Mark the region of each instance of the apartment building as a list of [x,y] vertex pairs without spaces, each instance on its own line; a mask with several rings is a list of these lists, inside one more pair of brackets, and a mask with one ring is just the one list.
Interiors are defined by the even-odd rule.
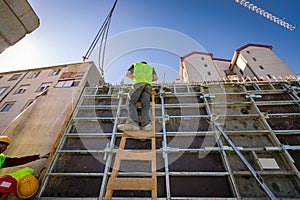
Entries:
[[[95,65],[90,62],[85,63],[80,63],[48,67],[26,70],[14,71],[10,72],[0,73],[0,134],[7,127],[9,123],[19,115],[23,111],[35,100],[37,96],[44,92],[48,89],[59,90],[62,88],[66,88],[70,87],[75,88],[82,88],[87,85],[95,85],[99,83],[100,79],[100,75]],[[57,99],[59,102],[59,97]]]
[[[0,106],[0,121],[2,129],[2,135],[8,135],[11,139],[11,144],[9,149],[4,153],[8,156],[15,157],[19,157],[27,155],[44,154],[50,153],[55,150],[59,142],[60,138],[84,88],[88,86],[95,86],[103,84],[103,80],[98,69],[93,62],[78,63],[62,65],[33,69],[1,73],[0,76],[1,97]],[[32,168],[37,172],[47,165],[47,159],[42,159],[25,165]],[[4,175],[24,167],[24,165],[2,169],[1,168],[0,175]]]
[[180,80],[187,82],[201,82],[206,81],[229,80],[247,79],[252,80],[276,80],[280,79],[293,78],[297,77],[296,73],[277,56],[272,50],[272,46],[257,44],[248,44],[239,48],[235,51],[232,60],[214,58],[212,53],[193,52],[180,58]]

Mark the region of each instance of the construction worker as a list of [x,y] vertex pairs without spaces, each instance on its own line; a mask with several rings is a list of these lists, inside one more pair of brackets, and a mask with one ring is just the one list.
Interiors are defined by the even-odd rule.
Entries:
[[[0,169],[3,168],[16,166],[21,165],[40,159],[49,157],[49,153],[44,155],[34,155],[19,157],[8,157],[2,152],[5,152],[9,146],[11,142],[10,137],[6,136],[0,136]],[[0,177],[0,182],[2,182],[0,188],[0,200],[8,199],[7,198],[9,194],[9,193],[15,190],[14,188],[8,190],[7,191],[5,187],[3,188],[1,187],[3,182],[7,182],[6,181],[9,177],[13,177],[17,181],[22,178],[34,173],[33,169],[28,167],[13,172],[8,175],[7,175]],[[16,185],[13,186],[16,187]]]
[[138,118],[138,115],[136,103],[139,101],[141,102],[141,126],[144,130],[148,130],[148,131],[152,130],[152,126],[150,114],[150,101],[152,90],[152,82],[158,80],[158,77],[156,73],[154,68],[150,65],[143,61],[144,62],[139,62],[135,63],[130,67],[126,73],[126,76],[134,81],[130,91],[128,95],[128,120],[126,124],[122,124],[118,125],[118,129],[122,131],[130,130],[135,131],[140,130]]
[[0,136],[0,168],[3,168],[15,166],[25,164],[39,159],[46,158],[50,155],[48,154],[42,155],[33,155],[21,157],[7,157],[3,152],[7,150],[7,149],[10,144],[10,138],[7,136]]

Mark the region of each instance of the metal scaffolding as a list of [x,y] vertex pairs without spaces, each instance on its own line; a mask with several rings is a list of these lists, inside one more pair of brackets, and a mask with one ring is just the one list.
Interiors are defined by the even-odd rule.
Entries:
[[[156,157],[157,193],[157,199],[285,199],[300,198],[300,162],[298,158],[300,154],[300,112],[299,98],[300,84],[296,81],[275,81],[273,82],[225,82],[201,84],[176,84],[154,85],[158,92],[155,97]],[[40,199],[103,199],[106,191],[108,180],[112,172],[112,166],[123,134],[116,129],[117,124],[125,122],[127,115],[126,103],[130,85],[106,85],[102,87],[89,87],[85,89],[76,107],[44,178],[38,194]],[[120,192],[114,192],[113,199],[128,199],[132,198],[145,199],[151,198],[151,193],[140,191]],[[149,149],[150,144],[146,142],[129,141],[135,149]],[[138,175],[151,176],[151,172],[147,173],[142,170],[146,167],[138,162],[132,164],[141,170],[130,172]],[[131,163],[122,167],[129,169],[133,168]],[[126,170],[120,172],[121,176],[128,176]]]

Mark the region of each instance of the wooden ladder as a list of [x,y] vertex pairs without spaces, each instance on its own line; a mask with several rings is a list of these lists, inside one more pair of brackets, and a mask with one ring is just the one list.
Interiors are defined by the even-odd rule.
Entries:
[[[105,200],[112,199],[113,192],[116,190],[136,190],[151,191],[152,200],[157,199],[157,188],[156,165],[156,145],[155,122],[155,92],[156,91],[152,90],[152,100],[151,104],[152,108],[152,131],[147,131],[143,130],[137,131],[125,131],[123,132],[119,148],[116,154],[114,164],[111,175],[108,181],[106,189]],[[151,161],[151,176],[139,176],[135,175],[134,177],[118,177],[118,173],[120,168],[121,162],[126,160],[135,161]],[[126,150],[125,148],[126,142],[128,138],[140,139],[145,140],[151,140],[151,149],[143,150]]]

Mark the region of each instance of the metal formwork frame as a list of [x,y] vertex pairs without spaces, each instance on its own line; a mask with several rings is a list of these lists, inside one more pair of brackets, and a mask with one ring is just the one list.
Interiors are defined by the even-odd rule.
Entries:
[[[226,147],[224,149],[224,146],[221,140],[220,141],[220,137],[219,133],[218,135],[214,126],[214,124],[210,123],[213,127],[212,127],[214,131],[213,131],[215,139],[216,140],[218,145],[220,149],[224,164],[229,173],[230,181],[232,188],[237,199],[241,199],[241,196],[237,188],[237,187],[233,173],[229,163],[228,164],[228,159],[225,151]],[[207,120],[209,120],[216,117],[211,112],[210,105],[209,107],[209,102],[204,96],[204,103],[206,104],[206,108],[209,116],[210,116],[210,119]]]
[[[281,117],[281,114],[266,114],[261,112],[258,106],[263,105],[299,105],[300,102],[297,88],[290,87],[288,83],[279,81],[267,83],[233,83],[238,85],[242,88],[241,92],[226,93],[225,95],[241,97],[248,93],[257,94],[275,94],[286,93],[290,96],[291,100],[272,101],[256,101],[251,97],[246,101],[215,102],[208,99],[204,94],[215,95],[224,95],[220,93],[205,93],[205,87],[219,86],[215,83],[199,84],[175,84],[155,86],[159,88],[158,98],[162,103],[156,105],[161,108],[161,116],[156,116],[162,123],[162,130],[155,135],[162,138],[162,149],[157,149],[157,153],[162,153],[165,170],[164,172],[157,172],[157,176],[165,177],[165,187],[166,197],[158,199],[181,199],[185,197],[173,197],[171,191],[170,176],[220,176],[229,177],[231,191],[235,197],[233,198],[221,198],[224,199],[240,199],[244,198],[237,184],[235,173],[248,175],[249,172],[242,171],[234,172],[231,166],[227,153],[234,152],[238,154],[242,151],[249,151],[255,157],[255,151],[268,151],[283,152],[289,164],[292,168],[292,171],[257,172],[242,155],[239,155],[253,176],[258,182],[264,188],[270,199],[276,199],[275,195],[270,192],[259,174],[264,175],[276,174],[281,175],[296,175],[300,181],[300,175],[288,150],[300,150],[300,146],[290,146],[281,144],[276,135],[287,133],[300,134],[299,130],[290,131],[284,130],[276,131],[271,128],[266,117]],[[103,199],[108,177],[110,173],[109,171],[113,157],[116,152],[114,145],[117,137],[122,136],[117,131],[116,126],[121,119],[120,114],[123,107],[123,98],[126,94],[126,86],[109,86],[106,95],[99,95],[100,88],[85,88],[75,108],[70,120],[49,166],[46,172],[40,189],[38,195],[40,198],[50,176],[81,176],[102,177],[98,199]],[[116,109],[116,116],[106,118],[114,122],[112,133],[104,133],[100,135],[95,133],[84,134],[84,136],[89,137],[111,136],[111,140],[106,148],[102,150],[61,150],[67,138],[79,136],[76,134],[70,134],[69,132],[74,121],[79,120],[96,120],[103,119],[106,117],[79,117],[78,113],[80,109],[97,109],[99,108]],[[203,172],[199,171],[195,172],[187,172],[189,171],[178,172],[170,170],[169,165],[169,153],[190,153],[211,152],[219,152],[226,171],[222,172]],[[56,173],[52,172],[54,166],[60,153],[67,153],[71,154],[75,153],[98,153],[105,154],[106,160],[105,168],[103,173]],[[200,136],[209,135],[214,137],[218,145],[217,147],[205,148],[171,148],[168,146],[167,137],[176,135],[185,136]],[[167,131],[166,125],[168,121],[174,119],[205,119],[209,121],[214,130],[209,130],[205,132],[175,132]],[[265,130],[225,131],[221,129],[215,121],[216,117],[232,119],[238,118],[245,119],[259,118],[263,123]],[[258,147],[245,148],[236,146],[229,138],[230,134],[235,135],[247,134],[251,135],[269,135],[275,145],[262,148]],[[238,106],[249,105],[253,107],[255,112],[254,114],[240,115],[217,116],[213,114],[209,106],[218,106],[219,103],[221,108],[221,106]],[[169,116],[165,109],[180,108],[182,107],[189,108],[198,107],[204,107],[207,113],[203,115]],[[165,103],[166,98],[173,96],[179,96],[186,97],[190,95],[203,96],[204,103],[177,103],[170,105]],[[96,98],[115,97],[119,100],[117,105],[86,106],[82,105],[85,98]],[[261,90],[263,84],[268,84],[271,90]],[[283,116],[299,116],[299,113],[288,113]],[[231,146],[227,146],[221,141],[222,136]],[[253,86],[254,90],[247,90],[245,85]],[[281,84],[283,89],[276,89],[275,84]],[[200,197],[194,198],[186,197],[190,199],[205,199]],[[200,90],[192,91],[192,86]],[[169,88],[171,92],[165,90],[165,88]],[[230,83],[226,83],[230,88]]]
[[[281,144],[281,143],[276,136],[276,135],[273,129],[271,128],[266,119],[266,117],[273,116],[271,115],[265,116],[261,114],[260,115],[262,120],[264,124],[267,128],[273,140],[277,146],[269,148],[266,148],[266,150],[275,150],[284,152],[285,158],[289,161],[288,163],[292,168],[294,173],[298,176],[298,177],[300,181],[300,174],[295,165],[294,164],[295,161],[287,150],[287,148]],[[296,91],[292,88],[291,88],[285,83],[283,83],[283,86],[289,91],[288,95],[289,94],[293,100],[293,102],[299,103],[300,98],[296,95]],[[250,100],[253,105],[255,109],[258,113],[261,113],[257,105],[257,104],[253,98],[250,99]],[[277,103],[271,102],[267,104],[269,105],[273,105]],[[280,102],[277,104],[282,105],[286,103],[287,102]],[[276,117],[280,117],[283,115],[280,115]],[[270,83],[269,83],[269,84],[273,85]],[[285,116],[287,115],[286,113]]]

